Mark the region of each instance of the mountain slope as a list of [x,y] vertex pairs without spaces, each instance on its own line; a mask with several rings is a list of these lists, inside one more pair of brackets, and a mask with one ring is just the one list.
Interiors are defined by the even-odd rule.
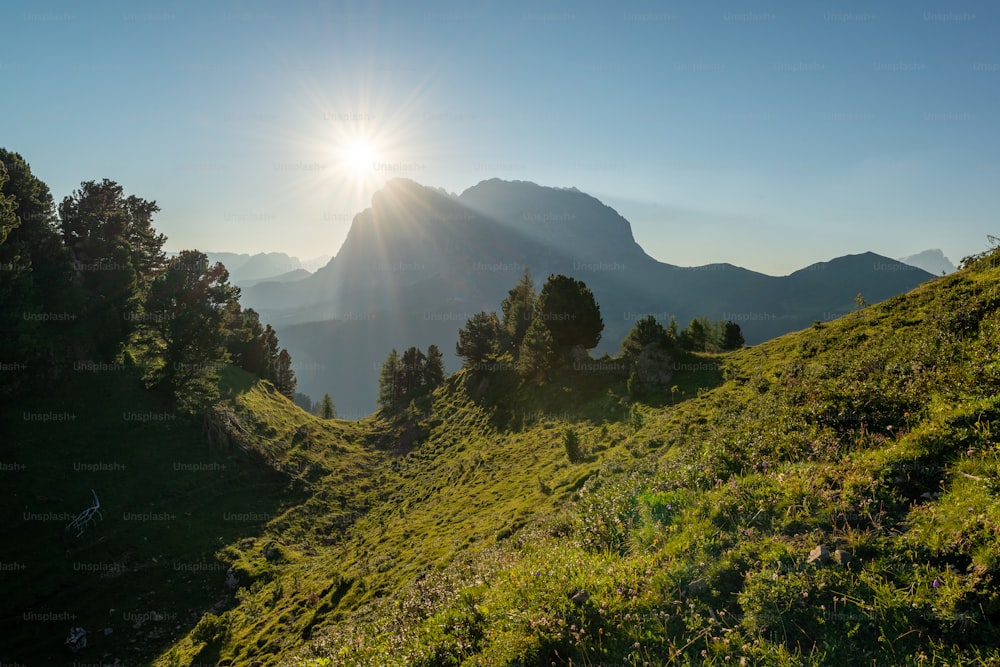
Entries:
[[[258,539],[227,547],[220,556],[253,577],[235,608],[204,621],[157,664],[182,664],[209,659],[238,664],[374,665],[379,664],[741,664],[993,664],[1000,659],[1000,439],[1000,256],[999,251],[965,270],[864,310],[724,356],[675,356],[675,389],[633,402],[618,376],[597,371],[568,372],[550,387],[512,391],[501,374],[485,381],[465,371],[455,375],[426,403],[392,419],[375,417],[355,426],[362,438],[388,458],[372,458],[365,510],[344,522],[336,476],[316,476],[309,511],[270,522]],[[257,400],[243,417],[265,428],[268,403]],[[295,554],[254,568],[268,544]],[[567,429],[582,443],[583,458],[567,459]],[[330,527],[348,524],[342,534],[331,535]]]
[[391,349],[435,343],[444,351],[449,369],[458,366],[453,351],[458,329],[479,310],[495,310],[526,267],[531,269],[538,288],[551,273],[562,273],[586,281],[601,307],[606,330],[595,353],[614,352],[636,320],[653,313],[665,324],[672,313],[682,326],[695,316],[737,320],[750,345],[850,310],[858,292],[872,303],[909,289],[932,276],[892,260],[869,253],[815,265],[786,277],[772,277],[724,263],[695,267],[678,267],[654,261],[635,243],[628,220],[596,199],[578,191],[493,179],[481,182],[456,197],[405,179],[394,179],[373,196],[372,206],[356,216],[339,255],[308,279],[287,284],[264,283],[244,289],[244,302],[277,327],[282,342],[291,352],[301,391],[316,397],[328,392],[346,414],[366,414],[374,408],[377,369]]
[[[239,405],[253,406],[255,416],[268,421],[260,436],[206,442],[204,424],[187,420],[147,390],[129,368],[90,368],[85,365],[59,379],[44,395],[12,397],[2,405],[4,498],[0,521],[5,538],[0,546],[0,579],[3,583],[1,663],[30,665],[147,664],[192,628],[207,610],[218,612],[230,606],[242,571],[216,558],[221,547],[252,542],[264,524],[318,498],[307,491],[313,477],[321,473],[335,475],[345,516],[360,512],[365,496],[363,477],[379,453],[362,447],[354,425],[344,422],[325,422],[302,412],[264,382],[242,395]],[[100,504],[99,513],[81,532],[64,530],[70,521],[93,503],[92,489]],[[74,654],[64,643],[72,627],[85,629],[87,646]],[[229,386],[244,389],[252,379],[233,367],[224,371]],[[234,406],[233,415],[250,409]]]

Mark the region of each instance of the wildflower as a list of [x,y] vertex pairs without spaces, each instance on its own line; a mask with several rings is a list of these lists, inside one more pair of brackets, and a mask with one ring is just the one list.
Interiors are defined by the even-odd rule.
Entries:
[[936,578],[935,578],[932,583],[932,587],[934,588],[938,588],[940,585],[940,581]]

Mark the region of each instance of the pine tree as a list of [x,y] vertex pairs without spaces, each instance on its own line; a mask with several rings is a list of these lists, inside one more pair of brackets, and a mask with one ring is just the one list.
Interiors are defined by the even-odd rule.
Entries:
[[724,326],[724,331],[721,345],[721,349],[726,350],[734,350],[743,347],[745,341],[739,325],[731,321],[727,321]]
[[380,372],[378,392],[378,402],[381,407],[388,408],[395,405],[400,399],[401,393],[399,385],[400,361],[397,351],[393,348],[385,362],[383,364]]
[[274,383],[277,390],[290,399],[294,397],[297,382],[293,371],[291,367],[291,356],[286,349],[282,348],[278,356],[276,366],[276,375]]
[[706,329],[702,321],[697,318],[693,318],[685,329],[681,334],[680,343],[683,349],[694,351],[705,351],[709,332]]
[[543,287],[538,299],[535,318],[544,320],[553,340],[556,353],[564,354],[576,346],[591,350],[599,343],[604,326],[598,305],[590,289],[581,281],[560,274],[550,276]]
[[530,270],[526,268],[518,284],[508,292],[508,296],[501,303],[502,319],[502,327],[511,351],[517,356],[524,338],[533,318],[537,299]]
[[[86,181],[59,205],[60,234],[65,245],[70,250],[79,272],[87,303],[84,315],[89,329],[81,336],[93,340],[96,353],[103,358],[113,357],[136,329],[136,313],[140,309],[150,283],[165,265],[165,256],[161,248],[166,238],[152,227],[152,217],[159,209],[155,202],[132,196],[125,197],[123,187],[105,178],[101,183]],[[189,272],[203,272],[207,267],[192,267]]]
[[526,381],[540,383],[544,381],[555,364],[555,350],[552,335],[542,319],[537,318],[532,320],[523,340],[521,352],[516,366],[518,374]]
[[470,318],[459,332],[459,339],[456,345],[456,354],[463,359],[463,368],[474,368],[484,362],[488,356],[495,354],[499,348],[501,327],[496,313],[483,311]]
[[336,419],[336,411],[335,406],[330,395],[326,392],[319,406],[318,416],[324,419]]
[[443,383],[445,375],[443,361],[443,355],[437,345],[431,344],[427,349],[425,370],[424,371],[424,384],[428,392],[439,386]]
[[401,388],[401,396],[403,400],[416,397],[424,393],[424,380],[426,369],[426,357],[418,347],[409,347],[402,355],[398,381]]
[[239,299],[239,289],[228,282],[228,272],[220,262],[209,268],[204,252],[185,250],[168,262],[165,268],[151,283],[144,305],[149,318],[140,324],[134,340],[143,351],[147,380],[171,392],[179,407],[184,411],[195,412],[218,395],[218,366],[226,360],[226,346],[231,333],[225,328]]
[[647,347],[651,345],[659,345],[665,347],[669,346],[669,338],[667,330],[662,327],[653,316],[649,315],[642,319],[637,321],[621,344],[623,354],[629,357],[635,358]]
[[670,345],[675,345],[679,343],[678,324],[674,315],[671,315],[669,319],[666,331]]

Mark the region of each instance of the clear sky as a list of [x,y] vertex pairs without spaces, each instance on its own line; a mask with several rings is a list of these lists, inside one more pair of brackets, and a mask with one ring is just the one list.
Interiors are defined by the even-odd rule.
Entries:
[[895,257],[939,247],[954,261],[986,247],[986,233],[1000,233],[1000,2],[959,0],[879,2],[814,1],[479,2],[199,1],[86,3],[6,0],[0,10],[0,145],[22,153],[59,200],[85,180],[112,178],[132,193],[160,203],[156,226],[169,237],[168,250],[281,251],[304,258],[337,253],[355,213],[364,208],[381,182],[398,175],[457,193],[490,176],[578,188],[604,200],[631,221],[637,242],[659,260],[686,266],[723,261],[778,275],[833,256],[870,250]]

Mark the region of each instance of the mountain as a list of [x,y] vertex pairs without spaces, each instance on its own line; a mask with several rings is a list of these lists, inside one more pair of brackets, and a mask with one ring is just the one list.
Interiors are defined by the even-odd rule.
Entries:
[[251,280],[243,279],[235,283],[242,288],[250,287],[265,282],[275,282],[279,283],[292,282],[303,280],[312,275],[311,272],[303,268],[298,268],[283,274],[270,276],[263,278]]
[[301,267],[311,273],[326,265],[333,257],[330,255],[321,255],[313,258],[300,260]]
[[253,255],[228,253],[207,253],[210,262],[220,261],[225,264],[230,273],[231,282],[238,283],[249,280],[259,280],[287,273],[296,269],[302,268],[299,260],[284,253],[273,252],[269,253],[258,253]]
[[[287,282],[304,278],[318,266],[324,265],[330,256],[321,256],[305,262],[284,253],[276,252],[254,254],[225,252],[206,252],[207,259],[212,264],[219,262],[225,265],[230,275],[230,282],[241,286],[245,286],[267,281]],[[172,256],[177,253],[167,253]]]
[[[887,664],[955,665],[1000,663],[1000,476],[995,429],[1000,422],[1000,248],[953,275],[937,278],[884,302],[744,349],[717,355],[672,352],[672,387],[634,396],[621,373],[567,369],[546,386],[512,387],[497,375],[458,371],[433,393],[396,413],[382,411],[358,421],[322,420],[299,409],[270,385],[227,366],[220,401],[201,419],[183,419],[144,386],[138,370],[62,373],[40,392],[13,395],[0,405],[5,492],[0,503],[4,638],[0,658],[7,664],[292,665],[337,667],[382,665]],[[808,267],[814,287],[830,276],[874,261],[863,255]],[[102,513],[77,536],[63,529],[90,501],[99,494]],[[77,626],[87,632],[87,645],[73,654],[64,639]]]
[[932,277],[926,272],[868,252],[810,266],[785,277],[773,277],[725,263],[683,268],[654,260],[636,243],[628,221],[601,201],[575,189],[552,188],[522,181],[485,180],[456,196],[406,179],[394,179],[373,195],[371,207],[356,215],[341,250],[330,262],[307,279],[291,283],[263,282],[244,289],[243,300],[277,328],[282,345],[290,351],[301,391],[316,397],[329,392],[343,414],[363,415],[374,409],[378,370],[390,349],[437,344],[445,354],[446,368],[455,369],[454,343],[465,320],[480,310],[499,310],[500,302],[527,267],[539,288],[549,274],[562,273],[582,280],[592,289],[601,309],[606,328],[596,353],[616,352],[620,341],[639,318],[652,313],[665,324],[672,314],[682,326],[695,316],[732,320],[741,325],[747,343],[754,344],[852,310],[857,293],[870,302],[882,301]]
[[902,263],[922,269],[934,275],[946,275],[958,270],[940,249],[931,249],[899,259]]

